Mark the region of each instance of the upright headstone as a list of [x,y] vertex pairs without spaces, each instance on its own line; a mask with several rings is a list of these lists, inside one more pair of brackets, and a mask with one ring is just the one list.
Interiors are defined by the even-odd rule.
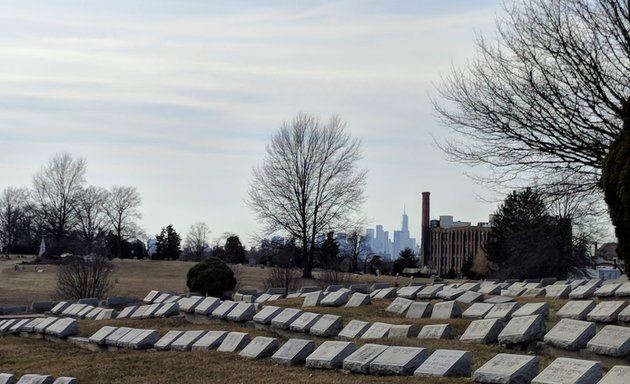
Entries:
[[375,322],[366,330],[360,338],[363,339],[368,339],[387,338],[388,334],[391,327],[391,324],[384,323],[380,322]]
[[275,354],[271,358],[272,362],[279,364],[292,365],[303,364],[308,356],[315,350],[315,344],[313,340],[295,339],[289,339],[285,344],[281,346]]
[[437,349],[414,371],[414,375],[427,375],[449,377],[455,377],[468,376],[470,375],[472,360],[472,354],[468,351]]
[[487,319],[475,320],[471,322],[463,334],[461,335],[459,340],[463,342],[473,342],[487,344],[498,342],[498,336],[503,329],[503,324],[501,320],[497,318],[494,319]]
[[426,318],[431,316],[432,311],[433,307],[430,302],[425,302],[420,301],[416,302],[412,302],[409,307],[405,316],[406,318],[413,319]]
[[238,355],[242,357],[255,359],[259,359],[271,356],[272,354],[276,352],[279,346],[278,340],[275,338],[259,336],[253,339],[248,345],[244,347]]
[[586,320],[587,315],[595,306],[594,301],[590,300],[583,300],[581,301],[569,301],[561,308],[556,312],[556,318],[561,319],[565,318],[577,320]]
[[353,342],[339,341],[326,341],[320,345],[317,349],[306,357],[305,364],[307,368],[320,369],[338,369],[342,368],[343,360],[350,355],[356,350],[356,346]]
[[424,348],[397,346],[389,346],[370,363],[369,369],[371,374],[376,375],[412,375],[415,370],[427,359],[429,355],[428,351]]
[[586,348],[587,342],[595,336],[596,332],[596,326],[594,323],[570,319],[561,319],[544,337],[545,344],[546,343],[556,347],[569,350],[577,350]]
[[209,350],[218,348],[224,340],[228,333],[227,331],[209,331],[195,342],[192,347],[192,350]]
[[617,326],[613,325],[605,325],[587,344],[587,349],[598,354],[613,356],[624,356],[630,354],[630,327]]
[[597,383],[602,378],[602,366],[600,362],[558,357],[530,382],[533,384],[562,384],[566,383],[579,384]]
[[339,332],[338,336],[342,338],[346,338],[350,339],[359,338],[370,328],[370,323],[364,321],[356,320],[352,320]]
[[534,316],[513,317],[508,323],[499,335],[498,338],[499,343],[504,344],[513,344],[543,339],[546,330],[545,325],[545,318],[541,315],[532,315]]
[[310,333],[313,335],[323,337],[336,337],[343,328],[343,324],[342,317],[337,315],[323,314],[313,325],[310,329]]
[[473,380],[478,383],[529,383],[539,372],[539,358],[535,356],[519,355],[499,353],[474,372],[472,376]]
[[236,352],[242,350],[250,341],[250,337],[247,333],[239,332],[230,332],[225,338],[221,344],[217,349],[217,351],[222,352]]

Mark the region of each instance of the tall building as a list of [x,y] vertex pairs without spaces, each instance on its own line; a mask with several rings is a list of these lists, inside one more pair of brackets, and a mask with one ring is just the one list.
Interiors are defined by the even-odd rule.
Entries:
[[410,237],[408,221],[408,216],[405,211],[403,213],[401,223],[401,229],[393,231],[393,242],[389,236],[389,231],[384,231],[382,225],[376,225],[374,229],[367,229],[367,236],[372,252],[383,257],[384,260],[393,260],[398,258],[400,251],[406,248],[411,248],[417,255],[418,251],[416,241],[416,239]]

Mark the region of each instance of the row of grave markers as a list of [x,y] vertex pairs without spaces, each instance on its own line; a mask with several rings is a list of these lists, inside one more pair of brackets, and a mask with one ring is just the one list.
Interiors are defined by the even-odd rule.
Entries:
[[78,384],[79,382],[76,378],[72,377],[59,377],[55,379],[52,375],[26,374],[21,376],[18,381],[16,376],[12,374],[8,373],[0,373],[0,384]]

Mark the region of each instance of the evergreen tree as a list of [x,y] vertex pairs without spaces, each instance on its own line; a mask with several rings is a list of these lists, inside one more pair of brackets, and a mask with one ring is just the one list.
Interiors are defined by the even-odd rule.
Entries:
[[232,235],[227,238],[226,243],[224,248],[225,252],[225,257],[228,262],[238,264],[246,262],[246,252],[238,236]]
[[174,230],[173,226],[169,224],[166,228],[162,228],[161,233],[156,236],[156,252],[153,258],[160,260],[173,260],[178,259],[181,253],[181,239],[178,233]]
[[339,245],[334,238],[334,232],[327,232],[326,239],[319,248],[318,256],[321,266],[325,268],[336,268],[338,263]]
[[410,248],[406,248],[401,250],[399,254],[399,258],[396,259],[393,264],[393,269],[394,273],[398,273],[398,274],[402,273],[405,268],[417,268],[419,260],[416,257],[415,253]]

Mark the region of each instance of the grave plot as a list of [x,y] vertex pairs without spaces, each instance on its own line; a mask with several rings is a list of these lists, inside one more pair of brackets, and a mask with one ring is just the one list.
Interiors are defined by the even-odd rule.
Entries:
[[498,336],[498,340],[500,344],[514,344],[538,340],[542,340],[546,332],[544,317],[541,315],[532,315],[534,316],[513,317],[508,323]]
[[481,320],[475,320],[471,322],[463,334],[461,335],[459,340],[463,342],[473,342],[485,344],[496,343],[498,340],[498,336],[503,329],[503,322],[499,319],[483,319]]
[[472,357],[471,353],[467,351],[439,349],[432,353],[414,372],[414,375],[418,376],[427,375],[433,376],[454,377],[469,376],[471,371]]
[[248,345],[243,348],[239,354],[239,356],[247,358],[258,359],[265,358],[270,356],[276,352],[279,346],[278,340],[274,338],[268,337],[259,336],[254,338]]
[[595,308],[595,302],[591,300],[582,300],[578,301],[569,301],[561,308],[556,312],[556,319],[563,319],[565,318],[577,320],[586,320],[588,314],[591,310]]
[[428,358],[429,354],[425,348],[394,346],[390,346],[370,362],[369,372],[374,375],[412,375],[417,368]]
[[278,350],[271,358],[272,362],[279,364],[292,365],[304,364],[307,358],[315,349],[315,344],[313,340],[293,339],[289,339],[286,343],[281,346]]
[[619,313],[627,306],[627,301],[602,301],[596,305],[594,309],[588,313],[586,317],[588,321],[601,322],[617,322]]
[[423,326],[419,333],[417,337],[420,339],[451,339],[453,333],[452,328],[450,324],[440,324],[436,325],[427,325]]
[[594,323],[570,319],[561,319],[544,337],[544,342],[556,347],[569,350],[577,350],[586,348],[587,343],[596,335],[596,326]]
[[341,316],[326,314],[320,317],[317,321],[310,329],[310,333],[316,336],[325,337],[334,337],[338,335],[343,328],[343,322]]
[[602,368],[601,363],[593,361],[564,358],[561,357],[556,359],[531,381],[532,384],[558,384],[573,383],[578,384],[597,383],[602,376]]
[[386,345],[372,344],[367,343],[362,346],[343,360],[343,369],[351,372],[367,374],[370,370],[370,364],[373,360],[387,349]]
[[338,369],[342,368],[343,362],[344,359],[349,356],[356,350],[356,346],[353,342],[339,341],[326,341],[319,346],[316,350],[308,355],[305,360],[305,364],[307,368],[320,369]]
[[587,348],[588,350],[598,354],[613,356],[618,357],[630,354],[630,327],[626,327],[611,325],[605,325],[587,344]]
[[218,348],[222,343],[228,334],[228,331],[209,331],[195,342],[192,346],[192,350],[210,350]]
[[535,356],[517,355],[511,354],[500,353],[487,362],[474,372],[472,377],[475,382],[482,383],[528,383],[539,374],[539,358]]

